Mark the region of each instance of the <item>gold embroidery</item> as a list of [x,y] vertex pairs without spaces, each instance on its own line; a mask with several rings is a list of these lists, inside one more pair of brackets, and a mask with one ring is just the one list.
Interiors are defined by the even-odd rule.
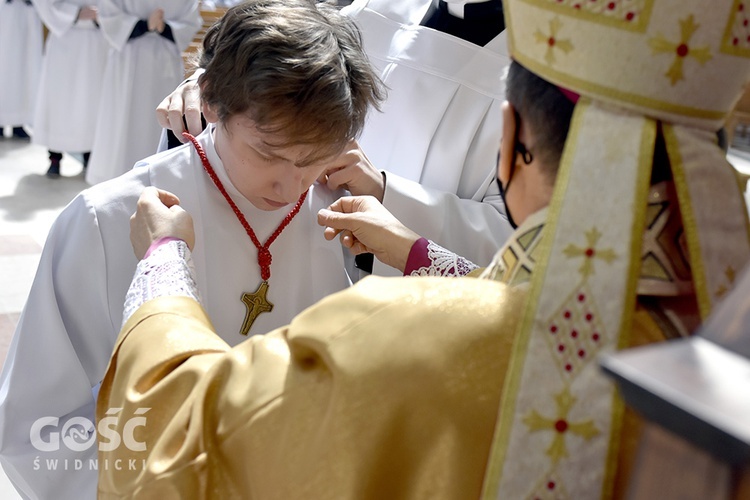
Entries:
[[569,39],[559,39],[557,35],[559,30],[562,26],[560,19],[556,17],[549,22],[550,34],[547,35],[538,30],[533,34],[538,42],[547,44],[547,50],[545,56],[545,61],[551,65],[555,63],[554,49],[558,49],[567,54],[573,49],[573,46]]
[[715,294],[717,298],[722,298],[732,287],[734,283],[736,277],[736,273],[732,266],[728,266],[725,271],[724,274],[727,279],[728,284],[721,284],[718,288]]
[[597,249],[596,245],[602,234],[594,227],[589,231],[585,233],[587,242],[587,247],[583,248],[570,244],[563,250],[563,253],[570,258],[574,258],[583,256],[584,258],[579,271],[584,278],[584,280],[594,273],[594,259],[598,259],[603,260],[607,263],[611,263],[617,258],[617,254],[611,249]]
[[712,58],[709,47],[691,47],[689,44],[693,35],[699,26],[694,21],[692,13],[687,18],[679,20],[681,36],[678,43],[671,42],[660,34],[656,37],[649,39],[648,43],[654,54],[665,53],[673,53],[675,56],[673,63],[665,74],[669,79],[673,86],[680,80],[684,80],[683,64],[686,58],[691,57],[696,60],[702,65]]
[[554,396],[558,410],[556,418],[552,419],[543,417],[535,409],[523,419],[523,423],[528,427],[530,432],[550,430],[556,433],[550,446],[545,452],[555,464],[561,459],[568,456],[565,437],[568,432],[575,434],[587,440],[601,433],[591,420],[575,423],[569,421],[568,416],[571,408],[575,405],[576,398],[566,389]]

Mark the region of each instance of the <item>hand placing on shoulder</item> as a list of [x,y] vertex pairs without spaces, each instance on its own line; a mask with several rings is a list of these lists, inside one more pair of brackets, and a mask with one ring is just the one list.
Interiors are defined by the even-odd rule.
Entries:
[[202,71],[198,69],[189,79],[179,86],[159,104],[156,110],[157,120],[162,127],[172,130],[175,136],[182,142],[187,141],[182,136],[186,126],[189,133],[196,136],[202,132],[200,94],[200,89],[197,80]]
[[376,198],[369,196],[354,196],[341,198],[326,209],[318,211],[318,224],[325,226],[324,235],[328,241],[339,235],[342,243],[354,255],[368,252],[372,253],[382,262],[403,272],[412,246],[421,237],[399,222]]
[[356,141],[352,139],[342,154],[333,161],[332,166],[325,171],[318,180],[321,184],[325,184],[331,189],[346,188],[353,196],[367,195],[372,196],[382,203],[385,189],[384,174],[374,167]]
[[149,31],[154,31],[159,33],[163,32],[165,28],[164,15],[164,10],[160,8],[155,10],[150,14],[148,19],[147,24]]
[[171,193],[152,187],[146,187],[139,198],[136,211],[130,218],[130,237],[135,254],[139,260],[143,258],[152,243],[157,240],[164,237],[173,237],[185,241],[190,249],[194,249],[195,239],[192,217],[180,206],[178,197]]

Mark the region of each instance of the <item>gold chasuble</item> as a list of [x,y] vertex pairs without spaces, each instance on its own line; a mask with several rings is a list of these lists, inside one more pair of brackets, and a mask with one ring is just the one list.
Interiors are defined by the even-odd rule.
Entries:
[[[329,297],[297,316],[289,326],[265,335],[256,335],[232,349],[215,334],[205,313],[194,300],[183,297],[163,297],[146,302],[127,322],[120,335],[97,401],[97,415],[101,423],[110,408],[123,408],[111,425],[122,436],[132,435],[142,446],[109,446],[111,433],[100,437],[99,498],[319,500],[420,498],[427,499],[479,498],[500,400],[500,393],[517,324],[515,312],[523,308],[522,295],[498,282],[468,278],[368,278],[349,289]],[[128,418],[146,407],[145,424],[128,432]]]

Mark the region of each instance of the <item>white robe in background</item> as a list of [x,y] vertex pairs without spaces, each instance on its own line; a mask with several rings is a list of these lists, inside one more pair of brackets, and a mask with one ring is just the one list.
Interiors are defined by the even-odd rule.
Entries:
[[[48,237],[30,295],[19,322],[0,380],[0,461],[12,482],[31,498],[95,499],[97,470],[90,470],[89,460],[97,458],[96,444],[83,452],[70,451],[61,441],[59,452],[38,451],[30,442],[30,427],[35,420],[47,416],[60,417],[59,426],[46,429],[59,432],[74,415],[94,420],[94,398],[92,391],[101,381],[122,322],[123,303],[137,264],[129,238],[129,218],[144,187],[151,185],[176,193],[194,220],[197,244],[193,254],[199,290],[219,335],[232,346],[248,338],[239,333],[246,309],[240,298],[244,292],[254,292],[261,282],[256,249],[226,201],[205,172],[191,143],[147,159],[119,179],[92,187],[75,198],[56,221]],[[350,286],[339,241],[325,241],[316,213],[333,202],[340,195],[316,184],[298,214],[270,247],[273,258],[268,299],[274,306],[271,312],[260,314],[249,333],[265,333],[288,323],[296,314],[325,296]],[[256,209],[231,184],[216,153],[209,131],[198,136],[222,182],[263,243],[292,207],[270,212]],[[58,459],[58,471],[49,470],[47,460]],[[76,458],[83,461],[82,470],[73,470]],[[66,457],[70,469],[61,470]],[[34,458],[41,458],[35,471]]]
[[31,141],[57,152],[86,152],[92,149],[101,88],[108,46],[101,32],[91,20],[75,21],[82,6],[96,6],[98,0],[33,0],[40,17],[49,30],[42,67],[34,121],[34,133]]
[[22,0],[14,0],[10,3],[0,0],[0,126],[11,126],[32,125],[37,86],[41,64],[43,39],[42,24],[33,6],[27,4]]
[[[502,130],[501,104],[504,99],[504,70],[510,62],[503,32],[484,48],[433,29],[419,26],[432,0],[355,0],[343,13],[355,19],[362,32],[366,52],[389,89],[382,113],[371,112],[359,142],[375,167],[386,171],[387,180],[384,205],[405,224],[423,236],[482,266],[489,264],[494,254],[512,232],[495,182],[497,157]],[[374,274],[397,275],[397,271],[375,260]]]
[[[93,184],[114,178],[131,169],[137,161],[156,152],[160,130],[155,114],[156,105],[184,79],[184,66],[181,54],[187,47],[202,24],[197,0],[99,0],[99,21],[102,31],[110,46],[103,82],[94,143],[86,177],[88,183]],[[172,28],[174,43],[156,32],[150,32],[129,41],[130,35],[138,20],[146,20],[156,8],[163,8],[165,22]]]

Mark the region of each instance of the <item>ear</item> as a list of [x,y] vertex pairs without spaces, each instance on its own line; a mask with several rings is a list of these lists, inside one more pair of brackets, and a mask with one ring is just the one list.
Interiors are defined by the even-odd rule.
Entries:
[[218,123],[219,119],[218,115],[215,111],[213,107],[209,105],[204,102],[201,103],[202,112],[205,118],[208,123]]
[[507,185],[514,167],[513,163],[516,161],[515,147],[514,142],[516,135],[516,128],[520,125],[516,123],[516,115],[514,107],[506,100],[502,105],[503,129],[503,133],[500,146],[500,155],[497,175],[503,185]]

